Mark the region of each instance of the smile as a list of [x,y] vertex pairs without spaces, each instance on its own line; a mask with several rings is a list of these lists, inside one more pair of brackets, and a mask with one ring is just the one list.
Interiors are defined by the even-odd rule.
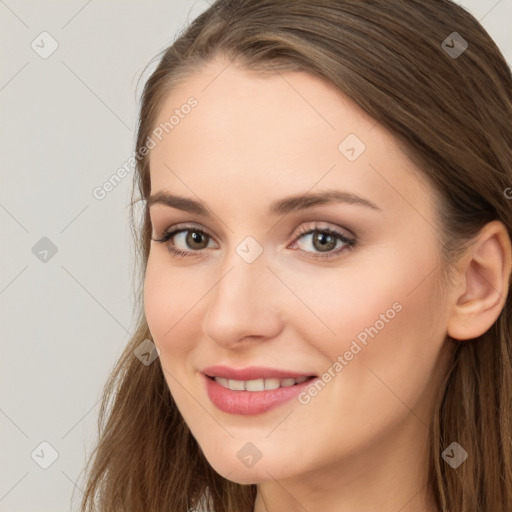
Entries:
[[[253,415],[262,414],[290,402],[315,381],[318,377],[297,374],[291,378],[290,372],[267,369],[263,371],[254,368],[247,370],[234,371],[230,369],[218,369],[215,373],[223,373],[223,376],[202,373],[202,377],[206,394],[213,405],[222,412],[234,415]],[[257,374],[268,373],[265,377],[256,378]],[[227,377],[238,377],[237,379]]]
[[254,392],[289,387],[306,381],[309,377],[304,376],[296,379],[292,378],[279,379],[277,378],[269,378],[263,379],[263,378],[251,380],[236,380],[219,377],[215,377],[214,380],[223,387],[235,391],[245,391]]

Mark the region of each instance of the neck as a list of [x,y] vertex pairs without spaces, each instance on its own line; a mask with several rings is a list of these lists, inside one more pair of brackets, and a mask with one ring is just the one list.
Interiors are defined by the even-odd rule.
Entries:
[[[418,430],[417,418],[409,416],[409,428],[396,429],[388,438],[367,449],[365,454],[359,454],[340,461],[333,462],[330,466],[286,479],[272,479],[259,484],[253,512],[436,512],[440,512],[431,495],[428,481],[429,455],[428,437],[426,430]],[[419,456],[411,459],[411,453],[415,453]]]

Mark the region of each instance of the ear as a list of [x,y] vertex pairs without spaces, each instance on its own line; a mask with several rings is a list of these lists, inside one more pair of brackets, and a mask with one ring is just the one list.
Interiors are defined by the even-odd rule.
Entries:
[[509,288],[512,269],[512,251],[510,238],[504,224],[500,221],[494,220],[485,225],[466,250],[466,254],[461,258],[457,266],[457,285],[454,290],[454,296],[452,310],[448,321],[447,332],[450,337],[459,340],[472,339],[484,334],[496,321],[505,304]]

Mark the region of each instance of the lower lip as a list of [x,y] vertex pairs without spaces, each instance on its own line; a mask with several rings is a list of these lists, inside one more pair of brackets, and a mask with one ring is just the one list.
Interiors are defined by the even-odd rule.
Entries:
[[246,415],[254,415],[264,413],[289,401],[298,395],[314,382],[315,378],[309,379],[299,384],[287,387],[278,388],[273,390],[253,391],[234,391],[218,384],[214,379],[210,378],[203,374],[206,384],[207,393],[211,401],[216,407],[224,412],[231,414]]

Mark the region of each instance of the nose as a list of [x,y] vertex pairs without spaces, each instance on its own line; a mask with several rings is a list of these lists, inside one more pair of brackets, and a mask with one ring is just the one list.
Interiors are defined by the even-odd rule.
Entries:
[[277,336],[282,329],[281,307],[279,303],[280,299],[285,300],[279,287],[284,288],[282,284],[266,266],[266,261],[262,256],[252,263],[247,263],[235,254],[226,270],[220,277],[213,289],[208,293],[209,301],[203,321],[203,331],[221,347],[234,349],[243,346],[249,341],[261,341]]

